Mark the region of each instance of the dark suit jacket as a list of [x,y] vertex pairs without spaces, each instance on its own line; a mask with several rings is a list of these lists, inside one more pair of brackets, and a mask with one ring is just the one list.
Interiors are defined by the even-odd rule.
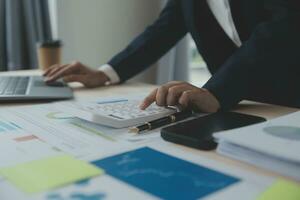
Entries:
[[128,47],[118,54],[109,62],[120,76],[121,80],[125,81],[143,70],[155,62],[169,50],[182,38],[188,33],[192,35],[197,47],[207,64],[213,76],[204,86],[217,97],[223,109],[230,109],[240,101],[246,99],[291,106],[300,107],[300,9],[298,0],[230,0],[233,18],[243,45],[238,49],[218,23],[208,6],[206,0],[169,0],[157,21],[130,43]]

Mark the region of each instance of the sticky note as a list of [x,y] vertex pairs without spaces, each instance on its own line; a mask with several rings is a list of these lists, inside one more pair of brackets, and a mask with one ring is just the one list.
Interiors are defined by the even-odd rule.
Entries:
[[5,168],[0,169],[0,173],[8,180],[20,189],[28,193],[33,193],[40,192],[55,188],[78,181],[99,175],[103,174],[105,172],[103,170],[90,164],[80,160],[74,159],[73,157],[64,155],[57,156],[33,161],[16,165],[16,166]]
[[257,200],[300,200],[300,184],[298,184],[291,182],[283,180],[278,180],[280,181],[277,181],[261,195]]

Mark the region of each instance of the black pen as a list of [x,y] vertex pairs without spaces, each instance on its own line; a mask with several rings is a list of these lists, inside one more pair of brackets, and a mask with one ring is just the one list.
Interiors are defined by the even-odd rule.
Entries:
[[130,131],[130,132],[135,133],[141,133],[141,132],[155,129],[169,124],[180,121],[189,117],[194,113],[190,110],[186,110],[184,111],[178,112],[168,116],[155,120],[151,121],[139,126],[131,128]]

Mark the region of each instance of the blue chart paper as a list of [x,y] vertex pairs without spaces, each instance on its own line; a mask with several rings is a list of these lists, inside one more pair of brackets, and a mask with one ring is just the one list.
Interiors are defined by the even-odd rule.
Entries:
[[100,167],[106,171],[106,173],[118,179],[160,198],[167,199],[197,199],[206,196],[240,181],[239,179],[221,173],[171,156],[159,152],[149,148],[142,148],[137,150],[136,150],[111,157],[93,162],[96,166]]
[[89,187],[90,185],[90,179],[86,179],[86,180],[79,181],[73,185],[79,186],[78,187],[76,191],[76,192],[67,193],[63,194],[58,192],[49,193],[46,197],[47,200],[102,200],[106,199],[106,194],[101,192],[91,193],[84,192],[80,192],[81,190]]
[[105,195],[101,194],[102,193],[89,195],[88,194],[80,193],[76,193],[69,195],[71,196],[63,197],[61,194],[57,193],[52,193],[54,194],[50,194],[47,196],[47,200],[101,200],[105,199]]

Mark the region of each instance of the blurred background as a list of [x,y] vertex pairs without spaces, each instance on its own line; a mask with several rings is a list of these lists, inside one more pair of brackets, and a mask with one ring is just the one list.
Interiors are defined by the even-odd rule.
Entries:
[[[110,58],[121,50],[133,39],[157,18],[162,8],[163,8],[167,0],[65,0],[0,0],[0,71],[6,71],[13,70],[34,69],[39,68],[38,64],[36,51],[38,42],[57,39],[61,40],[63,44],[62,55],[62,63],[67,63],[77,60],[82,62],[91,67],[96,68],[107,62]],[[155,64],[148,70],[133,79],[149,83],[161,84],[171,80],[181,80],[188,81],[198,86],[202,86],[210,77],[205,64],[198,53],[195,45],[189,35],[181,41],[166,55]]]

